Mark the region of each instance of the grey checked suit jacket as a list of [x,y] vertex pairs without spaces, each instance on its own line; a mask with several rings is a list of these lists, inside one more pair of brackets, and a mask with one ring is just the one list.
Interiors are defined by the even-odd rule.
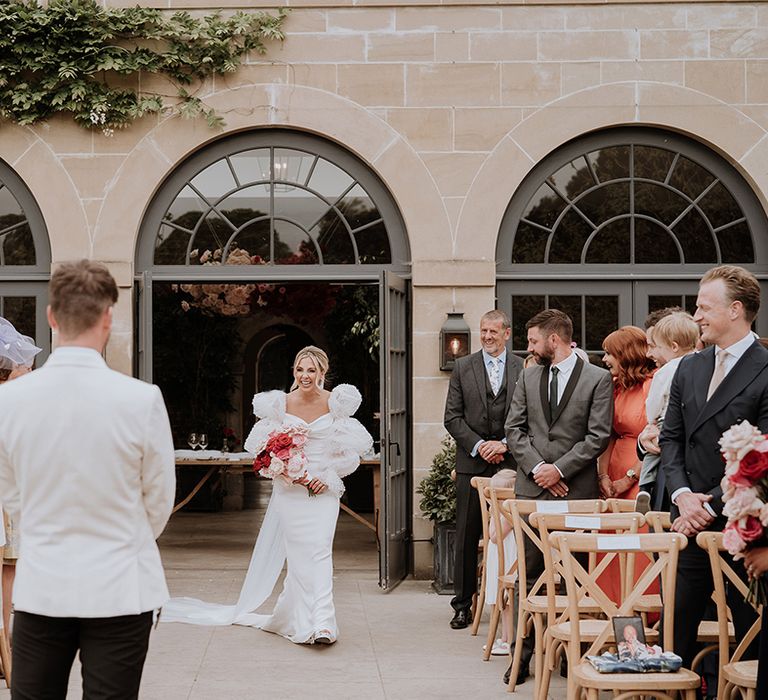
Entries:
[[607,447],[611,435],[613,414],[613,384],[609,372],[578,359],[554,416],[550,416],[548,396],[548,367],[536,366],[524,370],[517,384],[505,425],[508,448],[517,465],[516,491],[519,496],[531,498],[549,497],[549,492],[537,485],[533,479],[532,470],[539,462],[555,463],[561,471],[569,488],[568,499],[598,498],[597,458]]

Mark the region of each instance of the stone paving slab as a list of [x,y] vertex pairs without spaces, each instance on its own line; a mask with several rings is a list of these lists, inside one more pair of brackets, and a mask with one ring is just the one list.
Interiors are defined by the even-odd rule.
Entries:
[[[340,641],[329,647],[298,646],[280,637],[254,629],[238,627],[199,627],[174,623],[161,625],[153,631],[140,696],[144,700],[229,700],[271,698],[422,700],[482,697],[531,699],[534,685],[530,679],[513,695],[506,694],[501,678],[508,659],[494,656],[489,662],[482,662],[481,651],[488,625],[482,624],[479,637],[472,637],[468,630],[454,631],[448,625],[451,616],[450,597],[436,595],[427,581],[406,580],[390,593],[384,595],[378,587],[377,553],[372,534],[343,513],[339,521],[334,553],[335,569],[334,593],[340,630]],[[246,511],[223,513],[182,513],[175,515],[159,542],[172,595],[188,595],[216,602],[235,602],[246,569],[263,511]],[[72,672],[69,698],[82,696],[78,666]],[[565,698],[565,682],[556,676],[550,694],[551,698]],[[10,698],[9,691],[2,689],[0,700]],[[272,606],[277,592],[264,608]]]

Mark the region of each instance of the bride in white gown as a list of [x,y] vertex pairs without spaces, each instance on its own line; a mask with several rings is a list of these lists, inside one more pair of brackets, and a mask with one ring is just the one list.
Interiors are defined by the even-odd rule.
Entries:
[[[363,426],[352,416],[360,406],[361,396],[354,386],[341,384],[329,392],[322,388],[329,359],[321,349],[310,346],[298,352],[294,364],[294,385],[290,393],[271,391],[258,394],[253,399],[254,413],[259,419],[245,442],[245,449],[253,453],[272,431],[298,424],[309,428],[304,448],[307,462],[307,477],[290,484],[279,478],[273,481],[273,491],[237,604],[233,606],[217,605],[189,598],[172,598],[162,610],[161,621],[211,625],[249,625],[282,635],[296,643],[333,643],[338,635],[332,591],[333,577],[332,548],[339,508],[339,499],[345,489],[340,478],[353,472],[358,467],[361,456],[370,450],[373,441]],[[256,610],[270,595],[287,559],[287,572],[281,593],[271,615],[255,614]],[[311,498],[308,489],[316,493]]]

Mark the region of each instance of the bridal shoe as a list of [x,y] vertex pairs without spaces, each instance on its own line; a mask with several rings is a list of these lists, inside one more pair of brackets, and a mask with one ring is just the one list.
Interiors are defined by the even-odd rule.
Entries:
[[313,642],[316,644],[328,645],[332,644],[336,641],[330,631],[326,630],[323,630],[316,632],[313,638]]

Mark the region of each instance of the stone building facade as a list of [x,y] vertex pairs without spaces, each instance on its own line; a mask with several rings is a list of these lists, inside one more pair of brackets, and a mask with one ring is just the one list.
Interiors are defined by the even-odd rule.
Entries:
[[[761,252],[768,247],[768,231],[762,228],[768,196],[768,6],[758,2],[555,2],[394,0],[290,0],[286,42],[269,46],[266,57],[254,57],[235,73],[200,86],[198,94],[223,115],[227,126],[214,132],[201,121],[149,117],[108,139],[60,117],[32,128],[0,124],[0,159],[24,184],[40,210],[53,264],[83,256],[106,262],[115,275],[122,290],[107,358],[113,368],[134,372],[137,326],[141,321],[135,302],[139,237],[151,202],[182,162],[206,147],[237,135],[276,127],[322,138],[355,156],[389,191],[401,218],[409,257],[399,271],[410,283],[410,373],[411,489],[422,479],[445,431],[441,423],[448,375],[438,368],[438,336],[447,311],[461,311],[476,335],[479,315],[529,281],[564,295],[584,295],[583,285],[611,281],[619,285],[638,280],[659,285],[686,280],[685,296],[701,271],[717,260],[744,262],[763,278],[768,270]],[[740,178],[748,203],[728,187],[739,209],[726,226],[747,219],[753,250],[729,253],[717,224],[712,226],[720,245],[713,257],[653,260],[634,254],[612,260],[577,258],[562,263],[525,258],[518,274],[511,239],[532,208],[513,202],[533,170],[568,144],[578,144],[562,162],[600,151],[603,134],[610,140],[617,127],[625,128],[625,143],[633,142],[635,128],[646,146],[663,148],[667,135],[682,136],[693,146],[672,146],[670,153],[699,163],[710,173],[709,158],[723,167],[722,181]],[[414,572],[425,575],[431,566],[431,527],[414,506],[409,514]],[[0,291],[45,281],[45,271],[18,274],[5,266]],[[145,4],[170,9],[211,10],[210,0],[145,0]],[[647,300],[622,312],[621,321],[637,322]],[[224,10],[258,7],[258,3],[218,0]],[[657,181],[668,190],[673,166]],[[616,291],[621,303],[639,291]],[[578,139],[595,138],[579,151]]]

